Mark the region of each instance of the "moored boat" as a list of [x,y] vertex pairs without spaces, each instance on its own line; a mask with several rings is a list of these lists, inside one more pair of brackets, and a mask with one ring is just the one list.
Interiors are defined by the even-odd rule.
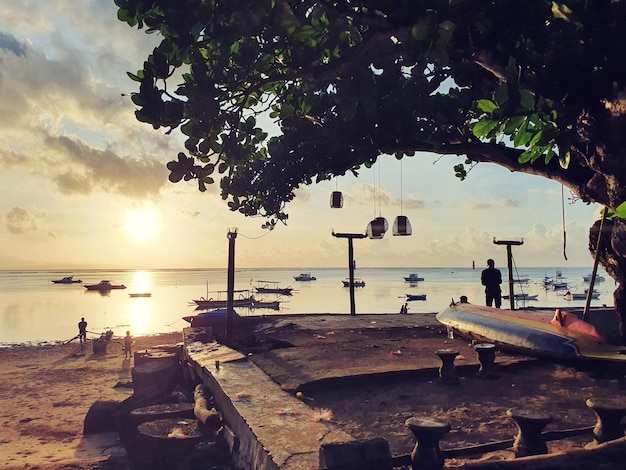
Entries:
[[[365,287],[365,281],[364,281],[360,279],[354,279],[353,284],[354,287]],[[350,287],[350,280],[343,280],[342,282],[344,287]]]
[[131,293],[130,292],[129,297],[133,298],[150,297],[151,297],[151,293]]
[[60,279],[53,280],[50,282],[57,284],[65,284],[82,283],[82,280],[77,280],[73,279],[73,276],[67,276]]
[[424,278],[419,276],[418,275],[418,274],[413,273],[408,276],[404,276],[405,281],[409,282],[413,282],[424,281]]
[[111,284],[110,280],[103,280],[96,284],[89,284],[84,286],[87,290],[94,291],[107,291],[117,289],[126,289],[126,286],[122,284],[117,285]]
[[408,302],[409,301],[413,301],[417,300],[424,301],[426,300],[426,294],[406,294]]
[[[217,291],[217,298],[209,297],[207,291],[207,297],[202,297],[199,299],[194,299],[193,301],[196,305],[198,309],[213,309],[226,308],[228,305],[228,299],[223,299],[222,294],[227,294],[227,291]],[[233,294],[239,294],[239,297],[233,299],[233,306],[244,307],[248,307],[252,305],[255,300],[254,296],[249,294],[249,290],[235,290]]]
[[[518,293],[513,295],[514,300],[527,300],[525,301],[532,300],[536,300],[538,299],[538,295],[532,295],[525,293]],[[502,298],[507,300],[511,297],[508,295],[503,295]]]
[[290,287],[279,287],[277,281],[256,281],[260,284],[254,288],[256,292],[265,294],[270,293],[284,295],[292,295],[293,288],[289,286]]
[[280,300],[273,300],[269,301],[263,300],[257,300],[255,299],[249,307],[250,309],[262,308],[275,310],[279,310],[280,308]]
[[[590,273],[588,274],[583,276],[583,281],[586,282],[591,282],[592,277],[592,273]],[[605,281],[605,279],[602,275],[598,274],[596,274],[596,276],[594,280],[596,282],[601,282]]]
[[301,273],[298,275],[293,277],[297,281],[312,281],[316,280],[316,277],[311,275],[310,271],[305,273]]
[[[586,300],[588,295],[588,293],[587,292],[579,293],[573,293],[568,291],[563,295],[564,299],[569,301],[578,300]],[[593,299],[598,299],[600,295],[600,293],[594,291],[591,295],[592,300]]]

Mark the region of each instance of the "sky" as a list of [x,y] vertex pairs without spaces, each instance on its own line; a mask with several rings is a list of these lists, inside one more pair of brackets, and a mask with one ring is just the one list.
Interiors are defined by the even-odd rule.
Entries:
[[[369,220],[382,215],[392,227],[396,215],[407,215],[414,231],[411,237],[394,237],[389,231],[382,240],[354,240],[357,267],[459,267],[484,266],[486,258],[494,258],[497,266],[506,266],[506,249],[492,240],[524,240],[524,245],[513,248],[514,262],[519,267],[593,267],[588,248],[588,229],[599,216],[600,206],[573,201],[568,189],[549,179],[512,172],[492,164],[479,163],[462,183],[454,175],[453,166],[464,158],[420,153],[401,162],[384,155],[371,170],[298,189],[296,199],[287,206],[288,223],[270,232],[261,228],[264,218],[248,218],[229,211],[215,186],[201,194],[194,182],[171,184],[165,165],[184,149],[181,135],[167,135],[135,120],[133,103],[121,94],[137,91],[126,72],[136,72],[160,39],[119,22],[113,0],[0,0],[0,189],[0,269],[114,269],[226,268],[228,261],[228,230],[237,228],[235,267],[297,269],[347,266],[347,241],[333,237],[331,232],[364,233]],[[330,208],[331,191],[341,191],[345,202],[341,209]],[[568,240],[564,254],[564,231]]]

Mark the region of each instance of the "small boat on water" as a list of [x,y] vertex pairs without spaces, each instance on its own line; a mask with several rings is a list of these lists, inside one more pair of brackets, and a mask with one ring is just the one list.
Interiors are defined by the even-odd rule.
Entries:
[[[215,309],[226,308],[228,304],[228,299],[222,298],[222,293],[227,295],[227,291],[217,291],[217,298],[209,297],[207,291],[207,297],[202,297],[199,299],[194,299],[193,301],[196,305],[198,309]],[[244,307],[249,307],[254,303],[255,299],[253,295],[250,295],[250,290],[235,290],[233,294],[239,294],[239,297],[233,299],[233,306]]]
[[425,301],[426,299],[426,294],[406,294],[407,298],[407,301],[417,301],[417,300],[421,301]]
[[[538,296],[539,295],[532,295],[525,293],[518,293],[513,295],[514,300],[525,300],[523,301],[532,300],[537,300]],[[507,300],[511,297],[508,295],[503,295],[502,298]]]
[[308,273],[301,273],[298,275],[293,277],[297,281],[312,281],[316,280],[316,277],[312,276],[310,272],[306,272]]
[[268,301],[262,300],[257,300],[255,299],[251,305],[248,307],[251,309],[262,308],[274,310],[279,310],[280,308],[280,300],[272,300]]
[[[604,282],[605,280],[605,278],[601,275],[596,273],[595,282]],[[591,282],[592,274],[593,273],[589,273],[589,274],[583,276],[583,281],[586,282]]]
[[413,273],[408,276],[404,276],[405,281],[409,282],[413,282],[424,281],[424,278],[419,276],[418,275],[418,274]]
[[[579,293],[573,293],[568,291],[563,295],[564,299],[569,301],[578,300],[586,300],[587,298],[588,293],[587,292]],[[592,300],[593,299],[598,299],[600,295],[600,293],[594,291],[591,295]]]
[[60,279],[50,281],[56,284],[65,284],[82,283],[82,280],[77,280],[73,279],[73,276],[67,276]]
[[129,297],[134,298],[151,297],[151,293],[131,293],[130,292]]
[[270,293],[284,295],[292,295],[293,288],[289,286],[290,287],[279,287],[277,281],[256,281],[260,284],[254,288],[257,293],[261,293],[265,294]]
[[[353,286],[356,287],[365,287],[365,281],[358,279],[355,278],[353,282]],[[342,282],[344,287],[350,287],[350,281],[349,279],[347,280],[343,280]]]
[[126,289],[126,286],[122,284],[118,285],[111,284],[110,280],[103,280],[96,284],[92,284],[84,285],[85,288],[90,291],[107,291],[117,289]]

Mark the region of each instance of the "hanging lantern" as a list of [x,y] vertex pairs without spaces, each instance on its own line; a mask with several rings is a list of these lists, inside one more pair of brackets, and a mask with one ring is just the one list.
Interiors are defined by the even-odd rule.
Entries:
[[407,217],[402,215],[400,215],[395,218],[393,228],[393,236],[408,236],[412,235],[412,228],[410,223]]
[[388,229],[388,225],[387,220],[383,217],[378,217],[369,222],[366,231],[368,238],[373,239],[383,239],[384,235]]
[[333,191],[331,194],[330,203],[330,207],[333,208],[342,208],[343,204],[343,196],[341,191]]

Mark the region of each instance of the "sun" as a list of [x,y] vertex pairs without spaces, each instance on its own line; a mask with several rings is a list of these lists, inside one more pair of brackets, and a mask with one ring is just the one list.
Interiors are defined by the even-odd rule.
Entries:
[[146,208],[134,209],[130,211],[126,217],[124,228],[129,235],[137,241],[147,241],[153,238],[157,233],[159,229],[159,221],[157,213],[154,210]]

